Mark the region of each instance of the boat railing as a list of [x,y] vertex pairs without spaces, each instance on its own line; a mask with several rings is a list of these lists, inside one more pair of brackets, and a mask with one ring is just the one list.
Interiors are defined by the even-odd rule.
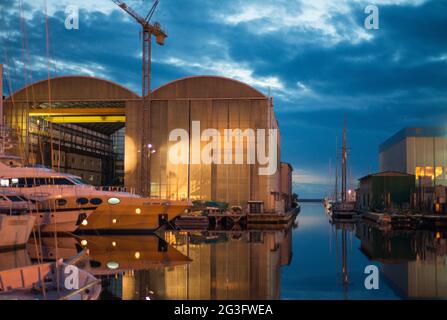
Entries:
[[121,186],[98,186],[94,188],[99,191],[121,192],[126,192],[134,194],[133,193],[135,192],[131,189],[129,190],[128,188]]
[[68,294],[60,298],[59,300],[70,300],[78,295],[80,295],[81,296],[81,300],[85,300],[83,299],[82,298],[85,293],[88,297],[88,291],[89,289],[101,284],[101,280],[99,279],[97,279],[76,290],[71,292]]

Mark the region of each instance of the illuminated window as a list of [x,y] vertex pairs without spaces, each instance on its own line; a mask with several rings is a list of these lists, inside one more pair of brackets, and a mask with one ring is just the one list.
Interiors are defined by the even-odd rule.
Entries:
[[433,167],[429,166],[425,167],[425,176],[434,177]]
[[442,176],[443,172],[443,167],[436,167],[435,171],[436,175],[436,177],[438,177]]
[[421,167],[417,166],[415,172],[416,178],[425,176],[425,171],[424,167]]

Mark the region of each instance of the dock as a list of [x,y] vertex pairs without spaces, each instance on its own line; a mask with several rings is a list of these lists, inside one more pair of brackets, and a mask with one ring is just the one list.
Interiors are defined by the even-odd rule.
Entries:
[[218,211],[210,212],[205,215],[184,215],[177,218],[174,225],[183,230],[206,230],[223,228],[234,229],[248,228],[253,229],[266,229],[264,230],[280,229],[292,225],[300,211],[300,207],[299,206],[285,213],[266,212],[262,213],[231,212],[227,211]]
[[393,214],[387,213],[369,212],[365,212],[361,214],[362,219],[370,221],[375,223],[381,226],[390,226],[396,229],[412,229],[440,227],[447,227],[447,215],[425,214],[421,213],[413,214]]

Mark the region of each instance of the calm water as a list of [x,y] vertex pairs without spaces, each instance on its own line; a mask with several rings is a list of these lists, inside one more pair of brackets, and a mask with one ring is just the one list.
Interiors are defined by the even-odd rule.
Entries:
[[[50,261],[56,256],[66,258],[74,256],[86,246],[89,250],[91,260],[81,266],[103,280],[103,299],[387,299],[447,297],[447,251],[446,234],[439,231],[399,231],[382,230],[364,223],[333,224],[326,215],[321,204],[304,204],[294,227],[288,230],[256,231],[186,232],[167,231],[157,236],[91,236],[42,238],[43,257]],[[31,240],[26,250],[0,253],[0,270],[30,264],[37,258],[36,245]],[[380,268],[379,290],[367,290],[364,286],[364,268],[372,263]]]

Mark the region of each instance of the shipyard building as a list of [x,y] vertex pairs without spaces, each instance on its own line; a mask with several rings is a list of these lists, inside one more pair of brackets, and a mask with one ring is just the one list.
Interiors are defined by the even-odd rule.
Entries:
[[[33,83],[17,91],[3,100],[3,110],[6,124],[18,138],[11,146],[11,151],[25,159],[28,164],[42,164],[63,172],[77,174],[93,185],[122,185],[128,189],[147,196],[166,199],[212,200],[226,202],[233,206],[245,207],[249,201],[261,201],[263,211],[283,212],[291,207],[291,166],[281,162],[281,155],[279,125],[274,113],[272,99],[247,84],[227,78],[211,76],[190,77],[173,81],[153,91],[149,102],[130,90],[116,83],[98,78],[81,76],[65,76]],[[142,124],[143,112],[150,121]],[[199,141],[194,140],[199,133]],[[173,160],[173,154],[179,157]]]
[[379,149],[380,155],[380,171],[391,171],[404,172],[410,174],[415,175],[417,184],[422,180],[426,183],[433,185],[442,185],[447,186],[447,127],[409,127],[401,130],[382,144]]

